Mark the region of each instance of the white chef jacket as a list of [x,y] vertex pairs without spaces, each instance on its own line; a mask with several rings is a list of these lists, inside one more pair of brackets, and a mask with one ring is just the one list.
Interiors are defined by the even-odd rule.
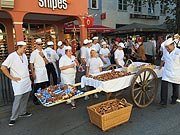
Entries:
[[17,52],[14,52],[10,54],[2,64],[3,65],[7,67],[8,68],[10,68],[10,72],[11,76],[21,78],[21,80],[17,82],[12,80],[12,85],[15,97],[16,95],[20,95],[23,94],[32,90],[31,85],[31,83],[29,75],[28,63],[27,56],[24,54],[21,56],[18,55]]
[[[39,83],[48,81],[48,77],[46,68],[45,64],[46,65],[43,59],[39,54],[40,51],[36,49],[36,50],[33,51],[30,56],[30,63],[33,63],[34,65],[34,69],[36,76],[36,80],[35,78],[34,83]],[[46,52],[43,50],[42,50],[46,58],[47,58]]]
[[56,61],[58,61],[59,57],[56,52],[56,51],[49,47],[48,47],[44,50],[46,53],[48,62],[53,64],[54,67],[58,78],[59,78],[58,71],[56,64]]
[[[74,84],[75,82],[76,69],[76,65],[74,68],[70,68],[63,70],[61,70],[61,82],[65,84]],[[75,61],[75,56],[72,55],[70,59],[67,55],[65,55],[61,57],[59,61],[59,67],[68,66],[66,65],[76,64]]]
[[122,50],[117,49],[114,53],[114,58],[117,59],[119,65],[123,67],[125,63],[123,59],[124,57],[124,51]]
[[80,56],[81,58],[85,58],[86,60],[86,48],[87,47],[83,46],[80,48]]
[[86,51],[86,61],[88,61],[88,59],[89,59],[91,55],[90,52],[92,47],[88,48],[87,46]]
[[58,56],[60,56],[61,53],[62,56],[65,55],[65,47],[61,48],[63,49],[58,48],[57,51],[56,51]]
[[179,49],[175,47],[175,48],[169,55],[169,52],[168,51],[164,51],[161,60],[165,61],[165,62],[162,75],[162,80],[163,80],[173,83],[180,84],[180,49]]
[[99,54],[101,54],[103,59],[106,63],[107,64],[102,63],[105,64],[103,66],[104,68],[110,65],[111,65],[111,63],[109,57],[105,58],[106,55],[107,57],[110,52],[108,48],[101,48]]
[[98,57],[96,58],[92,58],[88,59],[86,66],[89,67],[89,74],[93,74],[98,73],[100,72],[99,68],[102,67],[103,67],[103,63],[101,59]]
[[56,52],[56,51],[49,47],[48,47],[44,50],[46,53],[48,62],[53,63],[55,63],[59,58],[59,57]]
[[100,44],[98,43],[94,44],[92,44],[92,48],[95,48],[97,52],[99,52],[101,48]]

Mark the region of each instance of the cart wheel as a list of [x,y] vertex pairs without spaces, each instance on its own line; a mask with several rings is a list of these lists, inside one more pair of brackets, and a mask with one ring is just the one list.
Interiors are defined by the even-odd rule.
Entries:
[[151,69],[149,68],[143,68],[145,69],[141,69],[134,77],[131,84],[131,95],[134,102],[138,107],[143,108],[144,108],[151,104],[156,96],[157,92],[158,82],[156,73]]
[[117,69],[115,68],[120,66],[116,64],[112,64],[108,66],[105,70],[106,71],[114,69]]

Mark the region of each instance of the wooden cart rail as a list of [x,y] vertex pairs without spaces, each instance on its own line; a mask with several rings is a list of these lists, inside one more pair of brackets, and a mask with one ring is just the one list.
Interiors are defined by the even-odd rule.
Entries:
[[[152,103],[155,98],[157,93],[158,83],[158,78],[162,76],[161,75],[162,71],[157,70],[159,69],[153,70],[149,68],[142,68],[144,69],[140,69],[136,74],[132,74],[131,76],[128,76],[130,80],[129,81],[127,86],[127,83],[125,88],[126,88],[130,86],[131,88],[131,95],[132,99],[136,106],[142,108],[146,107]],[[96,89],[85,92],[83,94],[71,97],[70,99],[63,100],[59,100],[54,103],[50,104],[44,104],[41,102],[45,107],[49,107],[62,103],[66,102],[70,102],[73,100],[87,96],[93,94],[103,91],[106,92],[102,88],[98,88],[98,86]],[[121,81],[117,83],[120,84],[122,80],[122,79],[127,81],[127,75],[126,77],[125,75],[126,79],[123,77],[117,79],[121,79]],[[77,83],[73,85],[76,87],[82,85],[82,80],[81,83]],[[107,81],[108,83],[108,85],[115,81],[116,80],[110,80],[110,82]],[[118,91],[125,89],[121,87],[120,86]],[[97,81],[99,80],[95,80],[91,78],[92,80],[93,81]],[[111,92],[108,92],[107,91],[107,96],[109,96],[108,94]],[[90,79],[90,78],[86,78],[85,76],[86,79]],[[106,81],[105,82],[102,83],[106,83]],[[37,94],[36,96],[38,97]],[[105,86],[107,86],[106,84]]]

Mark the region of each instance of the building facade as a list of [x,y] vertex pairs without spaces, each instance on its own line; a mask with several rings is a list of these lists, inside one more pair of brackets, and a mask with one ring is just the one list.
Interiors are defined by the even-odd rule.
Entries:
[[130,3],[125,0],[111,0],[113,1],[107,0],[89,0],[88,7],[89,14],[93,14],[97,16],[93,17],[95,18],[95,22],[93,23],[97,24],[111,27],[115,29],[128,24],[137,23],[153,25],[159,25],[164,23],[166,17],[165,4],[159,1],[154,4],[151,2],[147,2],[143,3],[143,0],[139,0],[138,2],[134,3]]
[[10,52],[14,51],[16,46],[15,45],[16,41],[22,40],[26,41],[28,46],[26,54],[29,55],[33,51],[34,47],[35,39],[42,38],[45,46],[45,43],[50,40],[54,41],[56,49],[56,45],[57,41],[67,39],[72,37],[67,37],[64,33],[64,24],[77,20],[79,26],[80,36],[80,40],[83,41],[83,39],[87,38],[87,29],[84,24],[83,14],[87,14],[88,10],[87,11],[88,2],[85,0],[77,0],[79,1],[71,0],[32,0],[28,1],[24,0],[0,0],[0,63],[4,60]]

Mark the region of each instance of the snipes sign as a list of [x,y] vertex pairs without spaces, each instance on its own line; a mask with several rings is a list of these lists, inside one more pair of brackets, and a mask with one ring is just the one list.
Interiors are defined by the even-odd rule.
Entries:
[[38,0],[38,3],[39,7],[44,8],[49,8],[53,10],[58,9],[62,9],[66,10],[68,8],[68,4],[72,3],[71,2],[71,0]]

